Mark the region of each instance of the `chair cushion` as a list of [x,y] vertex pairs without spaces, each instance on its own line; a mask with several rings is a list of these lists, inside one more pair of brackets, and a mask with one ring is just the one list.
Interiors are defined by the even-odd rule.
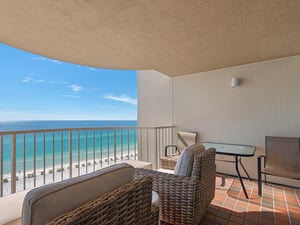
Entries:
[[56,183],[46,185],[29,191],[25,197],[22,210],[22,225],[39,225],[44,224],[64,213],[71,211],[87,202],[111,191],[133,180],[135,172],[134,167],[131,166],[125,163],[117,164],[102,169],[89,174],[69,179]]
[[174,170],[174,174],[182,176],[186,176],[190,177],[192,173],[194,160],[194,156],[204,151],[205,151],[205,149],[203,145],[199,144],[195,144],[189,146],[183,150],[179,157]]

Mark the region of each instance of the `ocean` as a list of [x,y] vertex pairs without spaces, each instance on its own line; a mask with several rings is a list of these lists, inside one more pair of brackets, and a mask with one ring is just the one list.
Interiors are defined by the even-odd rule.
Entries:
[[[24,162],[25,164],[25,171],[33,171],[35,166],[36,171],[45,168],[59,167],[62,165],[67,165],[70,161],[70,151],[72,155],[72,163],[80,164],[83,162],[90,162],[96,159],[108,159],[115,155],[114,150],[116,146],[116,156],[134,154],[137,148],[138,136],[136,132],[137,121],[65,121],[28,121],[0,122],[0,132],[20,131],[69,128],[93,128],[90,130],[76,130],[72,131],[72,140],[70,140],[70,131],[42,132],[37,132],[35,136],[33,133],[21,134],[16,134],[16,170],[19,174],[24,171]],[[0,135],[0,152],[2,155],[2,160],[0,160],[0,167],[4,175],[10,174],[12,166],[11,162],[12,154],[12,146],[13,140],[12,135]],[[120,129],[115,130],[109,127],[120,127]],[[122,129],[122,127],[131,127],[131,129]],[[102,128],[104,127],[108,129],[92,129],[95,128]],[[36,163],[34,166],[34,160]]]

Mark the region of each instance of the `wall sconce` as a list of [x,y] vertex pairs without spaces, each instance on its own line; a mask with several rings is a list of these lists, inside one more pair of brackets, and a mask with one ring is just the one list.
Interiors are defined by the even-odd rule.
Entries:
[[238,78],[232,78],[231,81],[231,87],[233,88],[237,87],[240,83],[240,79]]

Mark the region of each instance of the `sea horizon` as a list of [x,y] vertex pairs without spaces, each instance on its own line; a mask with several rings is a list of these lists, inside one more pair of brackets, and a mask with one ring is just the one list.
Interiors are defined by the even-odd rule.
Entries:
[[59,120],[24,120],[4,121],[0,121],[0,132],[11,131],[29,130],[50,129],[76,128],[87,128],[104,127],[133,126],[137,126],[137,120],[80,120],[82,119],[76,120],[68,120],[63,119]]

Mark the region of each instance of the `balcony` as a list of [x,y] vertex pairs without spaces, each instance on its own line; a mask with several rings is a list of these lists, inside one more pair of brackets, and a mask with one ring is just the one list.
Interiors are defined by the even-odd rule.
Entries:
[[[23,190],[66,179],[94,171],[111,164],[129,160],[127,159],[150,161],[154,168],[159,168],[159,158],[163,153],[163,146],[173,143],[173,138],[176,128],[172,126],[164,127],[109,127],[87,128],[58,129],[5,132],[0,132],[0,152],[1,157],[0,164],[1,172],[0,176],[2,181],[0,186],[2,201],[10,201],[8,205],[13,205],[20,210],[21,205],[16,199],[24,195]],[[262,198],[257,195],[257,182],[248,180],[244,183],[250,199],[245,198],[242,188],[238,179],[228,175],[225,186],[221,186],[221,178],[217,176],[216,195],[200,224],[265,224],[299,224],[300,212],[300,189],[272,184],[264,185],[264,194]],[[10,162],[4,162],[6,158],[10,158]]]

